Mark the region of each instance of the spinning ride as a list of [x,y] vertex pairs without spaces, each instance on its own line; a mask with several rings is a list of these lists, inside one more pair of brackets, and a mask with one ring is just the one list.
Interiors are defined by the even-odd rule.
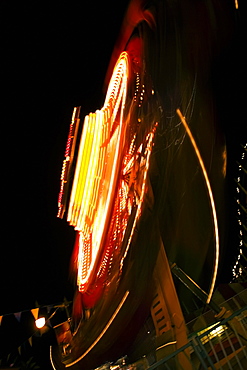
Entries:
[[[222,13],[212,2],[206,10],[202,4],[192,4],[184,1],[173,3],[158,0],[151,3],[132,1],[127,12],[118,44],[114,50],[108,73],[110,77],[105,102],[102,109],[85,117],[80,139],[80,108],[75,108],[69,133],[62,173],[58,216],[63,217],[66,213],[68,222],[76,229],[77,237],[73,261],[77,275],[78,292],[75,306],[82,308],[74,315],[71,336],[64,335],[64,341],[50,351],[53,368],[90,369],[128,353],[130,345],[148,316],[156,291],[163,291],[164,306],[168,315],[165,326],[174,332],[170,324],[174,313],[183,315],[177,299],[185,307],[192,301],[187,289],[176,283],[176,293],[170,273],[169,263],[176,263],[199,285],[208,293],[207,303],[209,303],[214,289],[220,255],[219,244],[223,245],[224,227],[224,192],[226,149],[223,136],[218,126],[215,103],[210,88],[205,89],[212,61],[208,56],[210,51],[201,47],[200,36],[208,37],[208,46],[215,41],[212,35],[212,12],[220,23]],[[200,10],[205,17],[205,24],[199,24],[197,15]],[[170,303],[165,287],[167,283],[174,295]],[[190,36],[195,28],[199,37],[192,40]],[[167,271],[162,279],[162,268]],[[177,339],[177,347],[182,344]]]
[[[103,108],[85,117],[80,141],[68,208],[67,220],[75,229],[78,233],[76,250],[77,280],[79,292],[83,293],[83,301],[87,308],[93,307],[97,295],[93,295],[96,290],[103,290],[108,278],[116,273],[121,275],[122,267],[130,245],[136,224],[141,214],[144,197],[147,190],[147,176],[157,123],[154,117],[146,123],[142,111],[146,103],[144,99],[150,103],[148,95],[152,95],[154,91],[148,91],[139,73],[135,72],[135,64],[127,52],[122,52],[117,62],[111,79]],[[65,153],[64,168],[62,172],[58,216],[63,217],[70,178],[76,138],[75,118],[79,113],[79,108],[75,108],[73,114],[71,128]],[[134,95],[130,104],[130,80],[134,81]],[[126,104],[130,105],[126,115]]]
[[[154,231],[157,225],[152,223],[153,194],[149,179],[150,158],[154,145],[159,119],[158,101],[148,76],[140,67],[139,58],[125,50],[120,55],[113,72],[103,108],[85,117],[80,141],[77,134],[80,130],[80,108],[74,108],[66,149],[62,172],[58,206],[58,217],[63,217],[66,213],[68,222],[75,228],[77,235],[73,261],[77,274],[77,282],[78,288],[77,301],[80,300],[82,307],[81,317],[69,343],[63,343],[63,362],[66,367],[75,367],[80,363],[90,367],[104,361],[106,355],[111,352],[119,333],[119,326],[116,332],[116,325],[121,325],[120,332],[126,331],[139,309],[140,301],[146,306],[139,315],[146,317],[153,294],[147,293],[144,301],[145,290],[150,284],[158,249],[157,235]],[[97,353],[97,361],[91,354],[100,348],[103,335],[108,337],[104,353]],[[54,367],[58,366],[58,356],[56,347],[52,354]],[[142,242],[142,257],[137,257],[137,246]],[[90,309],[93,313],[89,320],[84,320]],[[146,231],[139,234],[137,230],[144,227]],[[126,328],[121,327],[124,320]],[[155,245],[150,250],[150,243]]]

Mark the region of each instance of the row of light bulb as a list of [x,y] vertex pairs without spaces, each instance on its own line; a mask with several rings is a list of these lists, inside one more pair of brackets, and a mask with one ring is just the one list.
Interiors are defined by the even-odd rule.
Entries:
[[[238,205],[237,213],[238,217],[238,223],[240,228],[239,233],[240,237],[239,248],[239,252],[235,263],[232,270],[233,274],[233,279],[235,279],[242,275],[243,271],[243,270],[240,264],[240,259],[243,254],[243,236],[242,223],[241,219],[242,213],[240,205],[241,204],[240,200],[239,195],[236,201]],[[243,167],[240,163],[238,168],[239,172],[239,176],[237,177],[237,181],[240,185],[241,180],[241,176],[243,171]],[[245,152],[247,149],[247,142],[244,146],[244,150],[241,156],[241,157],[242,164],[245,158]],[[238,195],[240,194],[240,188],[238,185],[236,189]]]

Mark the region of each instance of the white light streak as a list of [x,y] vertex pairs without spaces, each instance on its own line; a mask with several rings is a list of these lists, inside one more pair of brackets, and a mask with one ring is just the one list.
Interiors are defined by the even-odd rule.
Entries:
[[210,183],[204,163],[194,138],[188,125],[184,117],[179,109],[176,110],[176,111],[189,137],[193,146],[201,167],[208,191],[209,196],[211,205],[214,224],[215,234],[215,255],[214,268],[212,280],[211,285],[206,303],[208,304],[210,302],[213,292],[216,280],[219,260],[219,235],[217,217],[215,204],[211,187]]
[[53,361],[52,354],[52,346],[50,346],[50,360],[53,370],[57,370]]

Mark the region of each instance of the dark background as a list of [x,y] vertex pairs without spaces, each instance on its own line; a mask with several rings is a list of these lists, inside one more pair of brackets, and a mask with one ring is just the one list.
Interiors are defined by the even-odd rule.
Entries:
[[114,45],[118,36],[127,1],[110,2],[62,1],[58,3],[38,1],[32,2],[22,2],[0,1],[1,46],[1,100],[2,182],[1,228],[2,232],[1,252],[0,315],[34,307],[37,300],[40,305],[57,303],[65,297],[70,300],[73,296],[73,285],[68,278],[69,263],[74,241],[74,230],[64,221],[57,219],[57,200],[60,183],[60,174],[70,121],[74,106],[82,105],[82,116],[101,107],[103,102],[103,83]]
[[[80,1],[60,1],[58,5],[52,2],[22,2],[0,1],[1,50],[0,81],[2,95],[0,99],[1,113],[1,225],[2,235],[1,248],[0,315],[13,312],[34,308],[37,300],[40,305],[51,304],[62,301],[65,295],[68,300],[73,298],[74,285],[69,279],[69,265],[74,239],[74,230],[66,222],[56,218],[61,167],[73,106],[82,105],[82,116],[101,107],[104,101],[103,88],[104,80],[112,51],[118,36],[121,24],[128,1],[117,1],[102,2]],[[229,47],[221,58],[215,86],[218,95],[219,107],[225,120],[224,124],[228,148],[229,225],[228,246],[222,265],[219,282],[228,282],[231,275],[231,268],[237,245],[233,181],[237,168],[235,163],[240,154],[240,143],[244,143],[246,136],[246,125],[244,92],[245,66],[245,47],[242,24],[244,17],[240,11],[234,17],[238,29]]]

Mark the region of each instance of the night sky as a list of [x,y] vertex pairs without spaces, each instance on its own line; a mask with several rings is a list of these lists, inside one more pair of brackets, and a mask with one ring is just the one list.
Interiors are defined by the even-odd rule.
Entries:
[[1,1],[0,7],[1,41],[1,85],[2,163],[2,232],[1,255],[0,315],[11,312],[34,307],[36,299],[40,305],[59,302],[64,296],[71,299],[71,285],[68,281],[68,272],[71,253],[74,241],[74,231],[67,223],[57,218],[57,200],[60,183],[60,174],[67,136],[72,113],[74,106],[82,105],[82,116],[101,107],[104,98],[103,91],[103,83],[113,48],[117,38],[126,7],[127,1],[118,1],[117,8],[112,5],[116,2],[99,3],[79,1],[61,1],[58,8],[53,2],[17,2]]
[[[74,230],[67,223],[56,218],[61,167],[73,106],[82,105],[82,116],[101,107],[104,101],[103,86],[106,72],[128,1],[106,1],[104,2],[80,1],[60,1],[58,8],[52,1],[47,4],[41,1],[31,2],[22,2],[0,1],[1,66],[0,70],[2,145],[1,165],[2,203],[1,212],[2,228],[1,257],[0,314],[33,308],[36,300],[41,305],[57,303],[65,297],[72,300],[74,287],[68,278],[70,257],[73,248]],[[247,123],[243,113],[245,109],[243,81],[246,77],[244,55],[245,46],[240,29],[240,35],[225,53],[221,73],[218,77],[216,88],[224,94],[220,101],[220,107],[227,119],[228,124],[226,134],[229,147],[229,179],[234,175],[236,158],[239,146],[246,131],[243,127]],[[236,21],[240,28],[244,17],[239,15]],[[226,259],[227,271],[230,271],[229,259]],[[229,188],[232,196],[232,185],[230,181]]]

